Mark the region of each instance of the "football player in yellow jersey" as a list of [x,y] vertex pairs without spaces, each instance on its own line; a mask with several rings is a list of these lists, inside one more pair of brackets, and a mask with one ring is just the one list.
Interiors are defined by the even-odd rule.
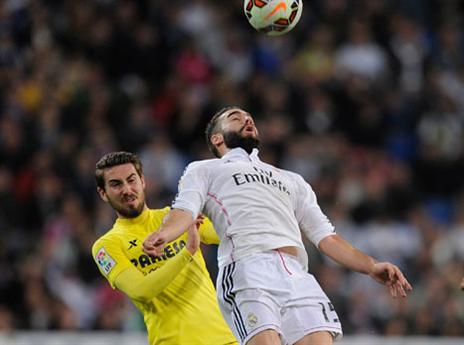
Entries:
[[195,225],[185,234],[167,245],[163,256],[155,258],[147,255],[142,251],[142,244],[145,237],[160,226],[170,207],[154,210],[147,207],[145,200],[145,183],[140,160],[135,154],[124,152],[113,152],[104,156],[97,162],[95,174],[98,194],[117,212],[117,218],[112,228],[95,242],[92,249],[94,259],[100,271],[113,287],[125,293],[143,314],[148,333],[149,345],[213,345],[236,344],[236,340],[223,319],[217,304],[216,293],[199,246],[199,242],[218,244],[219,240],[211,222],[205,218],[197,231]]

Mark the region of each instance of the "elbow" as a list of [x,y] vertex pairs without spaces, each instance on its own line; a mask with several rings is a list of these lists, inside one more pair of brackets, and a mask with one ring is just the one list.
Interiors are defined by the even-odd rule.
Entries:
[[335,234],[333,234],[325,237],[319,241],[318,246],[319,251],[326,255],[330,255],[333,250],[332,250],[335,246],[336,248],[337,241],[339,237]]

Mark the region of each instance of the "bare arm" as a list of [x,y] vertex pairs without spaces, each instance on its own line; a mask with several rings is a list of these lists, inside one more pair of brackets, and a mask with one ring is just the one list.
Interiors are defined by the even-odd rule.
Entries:
[[143,251],[149,255],[158,256],[162,255],[162,251],[166,243],[170,242],[178,237],[183,233],[187,231],[192,224],[194,224],[194,220],[190,212],[179,209],[172,209],[166,216],[159,230],[151,233],[143,242]]
[[387,262],[378,262],[370,256],[357,249],[339,235],[332,235],[326,237],[320,241],[319,246],[320,251],[331,258],[338,263],[352,270],[369,275],[378,282],[385,285],[389,288],[390,292],[393,297],[401,296],[406,298],[406,291],[412,290],[411,286],[397,266]]
[[364,253],[354,247],[340,236],[335,234],[324,238],[319,244],[320,251],[331,258],[338,263],[348,268],[360,273],[369,274],[377,260]]

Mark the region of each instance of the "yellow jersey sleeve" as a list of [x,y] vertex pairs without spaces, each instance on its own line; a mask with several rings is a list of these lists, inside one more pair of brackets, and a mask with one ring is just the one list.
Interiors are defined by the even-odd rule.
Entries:
[[117,276],[123,271],[134,266],[126,256],[122,248],[119,240],[113,239],[101,238],[95,242],[92,248],[92,253],[94,260],[103,276],[107,279],[111,286],[115,288],[114,282]]
[[132,299],[144,303],[149,302],[159,294],[165,290],[178,275],[187,264],[193,260],[193,258],[188,250],[184,249],[171,260],[158,269],[144,276],[141,272],[134,268],[130,268],[120,273],[115,279],[115,286],[122,291]]
[[219,244],[220,241],[218,236],[213,226],[213,224],[209,219],[205,217],[203,224],[200,225],[199,230],[201,242],[207,244]]

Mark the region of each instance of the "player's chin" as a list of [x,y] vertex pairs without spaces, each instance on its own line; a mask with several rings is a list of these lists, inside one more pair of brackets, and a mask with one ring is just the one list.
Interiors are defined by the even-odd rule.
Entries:
[[134,218],[138,216],[142,212],[143,208],[143,204],[131,204],[121,208],[119,212],[124,216],[128,218]]

